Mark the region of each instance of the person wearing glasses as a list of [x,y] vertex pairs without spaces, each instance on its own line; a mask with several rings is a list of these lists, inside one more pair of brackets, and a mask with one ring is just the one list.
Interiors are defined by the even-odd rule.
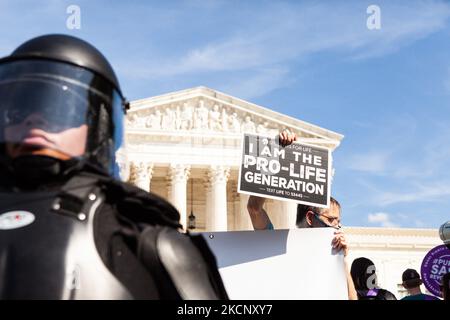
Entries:
[[[341,207],[339,203],[335,198],[330,197],[330,208],[322,208],[306,205],[298,204],[297,209],[296,227],[301,228],[330,227],[335,229],[334,237],[331,244],[334,249],[343,250],[347,282],[349,300],[357,300],[357,293],[349,270],[348,255],[349,250],[347,241],[344,233],[341,229]],[[251,195],[248,200],[247,207],[253,226],[255,230],[274,230],[273,225],[267,213],[263,207],[265,202],[265,198]],[[292,144],[296,139],[295,133],[291,133],[287,128],[279,134],[280,145],[285,146]]]

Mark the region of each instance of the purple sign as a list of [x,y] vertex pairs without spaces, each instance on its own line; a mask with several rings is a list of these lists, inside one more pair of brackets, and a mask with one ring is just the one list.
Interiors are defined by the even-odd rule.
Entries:
[[425,286],[431,293],[437,296],[442,297],[440,287],[442,276],[449,272],[450,272],[450,250],[444,245],[440,245],[430,250],[427,254],[423,260],[421,268],[421,276]]

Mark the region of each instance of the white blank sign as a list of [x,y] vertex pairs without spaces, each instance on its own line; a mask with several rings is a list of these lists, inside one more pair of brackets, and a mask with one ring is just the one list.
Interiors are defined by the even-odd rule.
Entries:
[[331,245],[334,229],[330,228],[310,228],[306,229],[278,230],[244,231],[202,233],[217,259],[219,270],[230,299],[239,300],[252,300],[257,299],[266,300],[289,299],[317,299],[332,300],[348,299],[346,276],[342,252],[335,252]]

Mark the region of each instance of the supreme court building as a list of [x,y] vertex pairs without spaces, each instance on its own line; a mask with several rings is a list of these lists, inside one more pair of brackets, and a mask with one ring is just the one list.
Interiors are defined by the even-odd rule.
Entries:
[[[131,102],[126,122],[126,160],[121,163],[123,178],[146,190],[151,191],[169,200],[181,213],[181,224],[186,225],[188,216],[192,211],[196,218],[196,231],[214,231],[247,230],[252,229],[246,206],[248,196],[237,193],[238,174],[240,162],[242,133],[256,133],[273,136],[277,135],[282,129],[289,128],[298,135],[298,141],[329,148],[333,150],[339,145],[343,135],[307,123],[225,94],[203,87],[190,89]],[[295,226],[296,210],[296,203],[268,200],[267,209],[276,228],[287,228]]]
[[[342,135],[217,91],[204,87],[197,87],[185,90],[133,101],[127,116],[125,126],[125,148],[118,153],[122,178],[144,189],[155,193],[170,201],[180,212],[182,225],[186,228],[191,211],[195,217],[195,231],[219,231],[252,230],[252,225],[246,208],[248,196],[237,192],[239,166],[241,161],[241,141],[243,132],[274,136],[287,127],[298,135],[298,141],[335,150],[343,139]],[[360,228],[344,228],[350,243],[350,259],[364,256],[374,260],[381,285],[401,298],[405,293],[401,285],[401,273],[407,268],[412,267],[420,271],[420,265],[424,255],[433,247],[441,243],[436,229],[406,229]],[[265,207],[276,229],[295,228],[296,203],[267,199]]]

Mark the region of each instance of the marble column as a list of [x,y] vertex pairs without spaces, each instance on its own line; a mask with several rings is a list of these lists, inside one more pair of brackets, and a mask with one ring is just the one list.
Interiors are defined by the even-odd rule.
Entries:
[[227,231],[227,182],[230,172],[230,168],[225,166],[211,166],[209,173],[209,178],[211,186],[211,211],[208,217],[210,219],[209,226],[211,227],[211,231]]
[[148,192],[150,192],[150,185],[153,173],[153,167],[154,167],[152,163],[147,163],[143,162],[135,163],[134,161],[131,165],[131,169],[130,178],[131,182],[138,187]]
[[180,223],[186,230],[187,216],[187,181],[189,176],[190,170],[190,166],[182,164],[171,164],[169,170],[169,200],[180,213]]
[[206,196],[205,207],[205,225],[206,231],[213,231],[213,224],[212,207],[212,188],[210,179],[209,175],[209,171],[204,178],[204,191]]
[[282,205],[282,208],[280,213],[279,214],[279,228],[282,229],[294,229],[296,226],[297,204],[296,202],[286,201],[281,201]]

